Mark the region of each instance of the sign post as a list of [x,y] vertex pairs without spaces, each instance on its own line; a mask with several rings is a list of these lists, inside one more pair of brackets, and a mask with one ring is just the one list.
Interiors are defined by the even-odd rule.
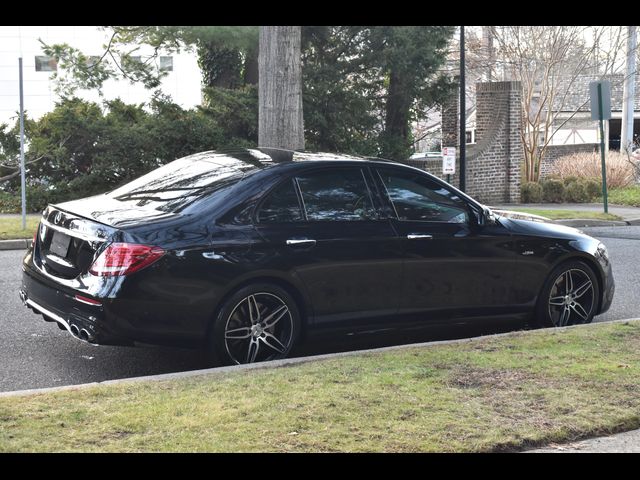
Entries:
[[606,175],[605,150],[604,141],[604,132],[603,121],[611,118],[610,93],[610,81],[595,81],[590,83],[591,119],[599,121],[600,137],[601,162],[602,170],[602,185],[604,209],[604,213],[608,213],[608,201]]
[[443,174],[447,175],[446,183],[450,183],[450,175],[455,173],[455,168],[456,152],[456,148],[452,147],[442,147],[442,168]]

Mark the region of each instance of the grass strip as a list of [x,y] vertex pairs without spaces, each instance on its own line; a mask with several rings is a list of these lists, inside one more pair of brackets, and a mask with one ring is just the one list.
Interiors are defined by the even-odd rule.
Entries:
[[510,208],[510,210],[542,216],[553,220],[564,219],[587,219],[610,220],[621,220],[621,217],[613,214],[601,212],[576,210],[548,209],[524,208],[517,207],[519,208]]
[[511,451],[632,429],[640,427],[640,320],[620,323],[605,323],[566,329],[521,332],[462,343],[361,354],[272,369],[228,372],[168,381],[102,385],[76,390],[0,398],[0,451],[7,452],[465,452]]
[[[621,188],[609,189],[607,193],[609,203],[612,204],[640,207],[640,185],[632,185],[632,186]],[[597,200],[602,203],[602,196]]]
[[0,240],[32,238],[38,224],[40,220],[40,216],[27,216],[26,229],[22,230],[22,218],[18,216],[19,217],[4,217],[0,218]]

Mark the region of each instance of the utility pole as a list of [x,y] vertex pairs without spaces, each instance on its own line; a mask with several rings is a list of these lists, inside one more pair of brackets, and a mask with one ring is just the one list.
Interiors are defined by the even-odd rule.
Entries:
[[628,26],[627,51],[626,66],[624,82],[622,122],[621,135],[621,152],[630,151],[633,149],[634,111],[635,88],[636,52],[637,45],[636,34],[636,26]]
[[460,190],[465,191],[466,187],[466,114],[465,69],[465,47],[464,26],[460,26],[460,97],[459,103],[460,113],[459,137],[460,151]]
[[23,60],[21,55],[19,58],[19,90],[20,112],[20,157],[21,179],[21,201],[22,223],[22,229],[26,230],[26,179],[25,168],[24,145],[24,112],[23,89]]

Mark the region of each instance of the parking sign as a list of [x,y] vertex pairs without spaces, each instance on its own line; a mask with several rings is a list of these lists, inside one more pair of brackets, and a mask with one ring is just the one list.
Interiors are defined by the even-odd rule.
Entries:
[[442,152],[442,166],[443,174],[447,175],[450,174],[455,174],[456,147],[443,147]]

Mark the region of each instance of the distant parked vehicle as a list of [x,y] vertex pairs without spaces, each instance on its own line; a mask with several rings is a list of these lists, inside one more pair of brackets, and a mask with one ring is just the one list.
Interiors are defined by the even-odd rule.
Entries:
[[28,307],[80,339],[96,344],[127,345],[137,342],[204,346],[221,364],[240,364],[286,357],[300,340],[318,331],[436,323],[442,324],[500,316],[532,318],[542,326],[561,326],[588,322],[609,308],[614,294],[614,281],[607,251],[602,243],[570,227],[503,217],[443,181],[416,168],[384,160],[266,149],[226,152],[204,152],[171,162],[109,193],[47,207],[23,263],[22,298]]

